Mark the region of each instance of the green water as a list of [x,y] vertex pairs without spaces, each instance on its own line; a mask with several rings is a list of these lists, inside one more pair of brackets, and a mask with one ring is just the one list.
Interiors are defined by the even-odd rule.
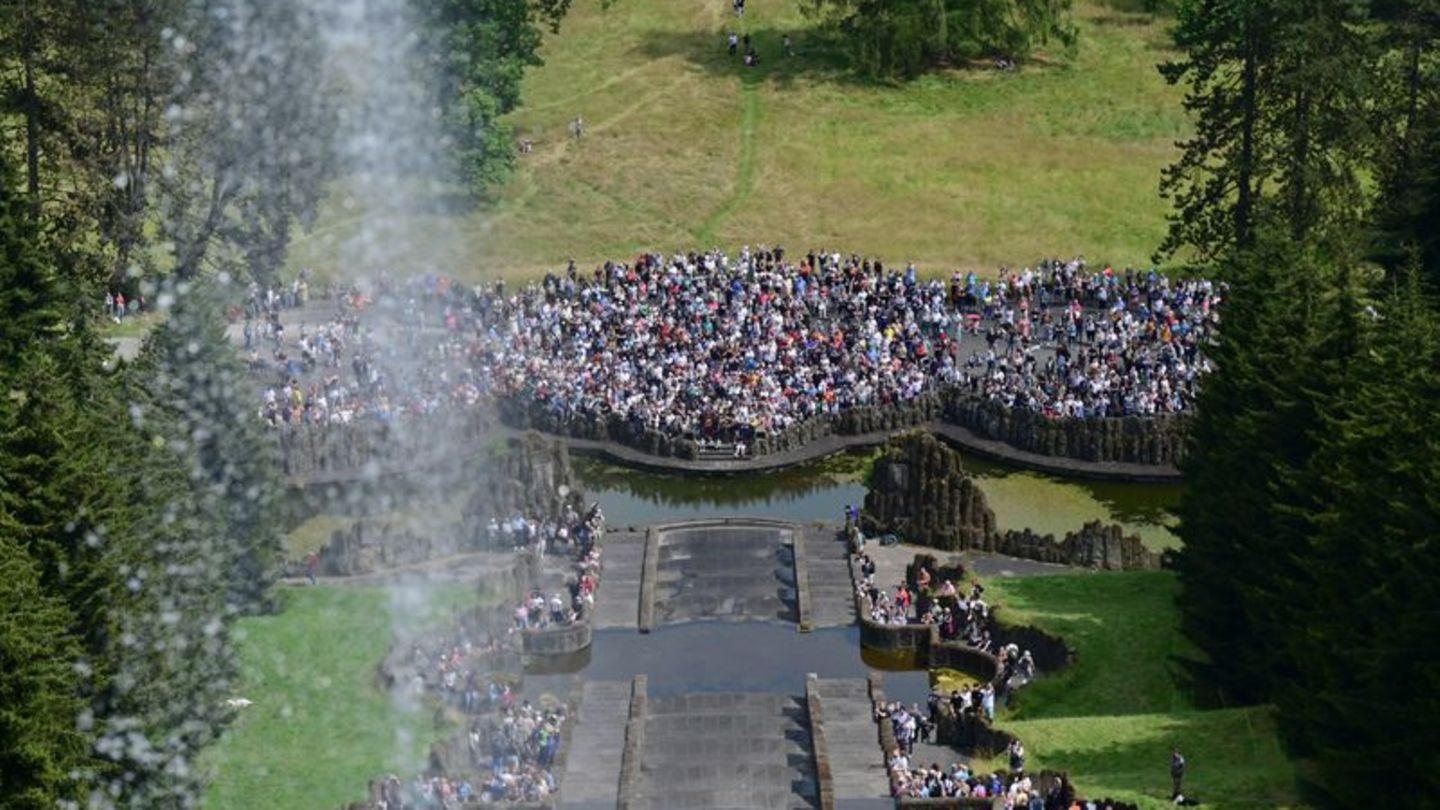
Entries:
[[[684,477],[633,470],[578,456],[574,468],[587,497],[600,503],[611,526],[623,526],[723,516],[761,516],[801,522],[842,520],[845,505],[863,503],[865,492],[863,481],[879,451],[868,451],[840,455],[776,472],[730,477]],[[1181,485],[1116,483],[1073,480],[1023,470],[965,455],[965,467],[979,479],[1001,529],[1026,528],[1059,536],[1095,519],[1118,523],[1156,550],[1178,546],[1170,510],[1178,503]]]
[[1178,505],[1183,486],[1179,484],[1141,484],[1070,479],[1020,469],[967,456],[964,467],[978,479],[1001,529],[1029,528],[1041,534],[1053,534],[1058,538],[1092,520],[1118,523],[1129,533],[1137,534],[1148,547],[1154,550],[1179,547],[1179,541],[1172,530],[1175,520],[1171,511]]

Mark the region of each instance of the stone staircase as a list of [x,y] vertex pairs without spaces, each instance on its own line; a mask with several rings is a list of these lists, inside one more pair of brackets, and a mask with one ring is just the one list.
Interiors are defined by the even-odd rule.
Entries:
[[569,810],[595,810],[615,807],[618,800],[618,789],[625,729],[631,697],[632,684],[628,681],[595,681],[584,683],[575,727],[572,733],[564,772],[560,777],[560,807]]
[[601,580],[596,594],[593,626],[597,629],[611,628],[636,629],[645,540],[644,533],[616,532],[606,532],[603,542],[602,562],[603,568]]
[[830,758],[832,778],[836,803],[870,799],[884,799],[889,796],[889,784],[873,716],[867,681],[859,678],[844,679],[818,679],[817,684],[825,739]]
[[813,772],[810,731],[803,700],[792,696],[768,694],[692,694],[650,698],[644,737],[643,764],[636,806],[648,810],[808,810],[818,807],[818,793]]
[[807,529],[805,542],[810,594],[810,623],[815,628],[852,625],[856,620],[853,587],[847,562],[846,544],[827,529],[817,530]]

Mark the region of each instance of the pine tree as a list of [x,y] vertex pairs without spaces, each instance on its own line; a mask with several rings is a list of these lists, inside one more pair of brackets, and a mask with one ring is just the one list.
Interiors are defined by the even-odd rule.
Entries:
[[1217,366],[1201,394],[1185,464],[1187,487],[1182,500],[1179,533],[1186,545],[1177,565],[1183,588],[1180,600],[1183,628],[1205,657],[1190,664],[1196,685],[1217,690],[1226,701],[1248,704],[1268,700],[1275,686],[1293,676],[1293,663],[1276,653],[1293,620],[1284,589],[1297,575],[1291,554],[1304,544],[1307,532],[1303,517],[1315,501],[1309,467],[1322,405],[1335,394],[1358,349],[1353,335],[1343,333],[1359,305],[1346,272],[1335,269],[1335,261],[1280,236],[1265,235],[1256,250],[1241,255],[1228,265],[1227,274],[1235,279],[1225,311],[1225,327],[1210,353]]
[[1376,258],[1397,276],[1404,271],[1413,250],[1419,250],[1422,275],[1432,294],[1440,293],[1440,229],[1434,226],[1440,219],[1440,65],[1435,58],[1436,43],[1440,41],[1440,0],[1388,0],[1376,4],[1383,58],[1379,65],[1380,80],[1375,100],[1381,136],[1376,160],[1380,191],[1374,216]]
[[63,311],[59,305],[60,283],[53,266],[43,259],[38,227],[31,217],[29,197],[5,162],[5,155],[0,151],[0,369],[13,367],[18,363],[21,350],[35,341],[55,337],[63,328]]
[[1196,135],[1180,143],[1182,156],[1164,172],[1160,192],[1174,203],[1169,233],[1158,254],[1168,257],[1188,247],[1206,262],[1221,259],[1232,251],[1251,249],[1266,223],[1282,227],[1297,241],[1332,238],[1347,240],[1365,201],[1357,177],[1374,139],[1368,125],[1368,84],[1374,57],[1363,29],[1363,5],[1355,0],[1187,0],[1178,6],[1174,40],[1184,56],[1160,67],[1168,83],[1186,85],[1185,107],[1196,119]]
[[80,658],[80,646],[69,632],[73,622],[64,602],[44,590],[38,567],[18,543],[0,534],[0,633],[0,792],[5,807],[17,810],[50,810],[75,797],[78,788],[70,772],[87,766],[88,742],[76,726],[84,705],[76,665]]
[[225,284],[183,283],[175,288],[175,303],[166,322],[155,331],[135,372],[143,378],[147,398],[154,408],[166,410],[175,422],[178,438],[192,450],[189,474],[196,498],[215,516],[227,550],[226,589],[232,612],[252,612],[264,608],[268,591],[284,561],[278,517],[279,465],[274,442],[266,435],[256,415],[257,391],[226,334],[222,294]]
[[1440,557],[1433,545],[1440,529],[1440,425],[1432,404],[1440,393],[1440,335],[1420,283],[1418,263],[1414,261],[1375,317],[1375,327],[1356,330],[1365,344],[1367,361],[1352,368],[1343,394],[1329,401],[1312,464],[1317,490],[1324,493],[1325,503],[1308,515],[1311,541],[1293,555],[1302,575],[1285,590],[1297,616],[1282,650],[1294,663],[1295,677],[1276,691],[1280,729],[1289,747],[1302,758],[1307,791],[1318,806],[1346,807],[1407,802],[1440,790],[1433,731],[1440,715],[1440,653],[1429,643],[1440,598]]

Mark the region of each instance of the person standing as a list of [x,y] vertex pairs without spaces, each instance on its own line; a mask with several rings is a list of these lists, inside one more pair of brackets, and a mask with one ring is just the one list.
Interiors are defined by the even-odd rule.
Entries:
[[1178,749],[1172,749],[1170,771],[1172,782],[1172,799],[1179,797],[1182,791],[1182,784],[1187,762]]

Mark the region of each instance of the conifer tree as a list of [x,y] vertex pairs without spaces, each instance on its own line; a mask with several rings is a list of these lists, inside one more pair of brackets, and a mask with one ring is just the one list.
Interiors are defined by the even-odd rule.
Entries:
[[80,678],[75,668],[81,649],[70,632],[73,621],[63,601],[44,590],[38,567],[21,546],[0,532],[0,632],[0,792],[5,807],[17,810],[50,810],[75,797],[78,789],[71,772],[87,766],[89,744],[76,725],[84,704],[80,691]]
[[1333,238],[1340,242],[1350,239],[1364,202],[1357,176],[1373,141],[1368,125],[1369,76],[1374,60],[1363,27],[1365,6],[1355,0],[1287,0],[1278,3],[1249,0],[1186,0],[1178,6],[1174,39],[1183,56],[1160,67],[1167,82],[1186,86],[1185,106],[1195,118],[1196,134],[1180,143],[1182,154],[1164,173],[1160,191],[1174,203],[1169,233],[1159,252],[1164,257],[1189,248],[1205,261],[1221,259],[1231,251],[1251,249],[1266,222],[1283,228],[1297,241]]
[[1440,336],[1419,278],[1418,262],[1413,261],[1367,327],[1359,330],[1368,361],[1351,368],[1343,394],[1329,401],[1311,465],[1325,502],[1306,514],[1311,542],[1290,552],[1298,575],[1280,589],[1297,616],[1277,651],[1293,661],[1294,677],[1275,691],[1281,731],[1290,749],[1306,764],[1301,770],[1309,797],[1320,807],[1343,807],[1406,802],[1440,790],[1433,745],[1428,744],[1440,715],[1440,653],[1429,643],[1440,599],[1440,556],[1433,545],[1440,529],[1440,424],[1433,405],[1440,393]]
[[274,442],[264,432],[253,406],[259,397],[232,343],[226,338],[222,294],[227,287],[222,281],[178,284],[167,322],[155,331],[136,370],[145,380],[146,395],[155,408],[167,410],[182,441],[192,450],[190,476],[195,496],[217,520],[215,528],[224,537],[226,586],[230,609],[235,612],[253,612],[264,607],[268,589],[278,575],[284,551],[276,512],[279,487],[279,465]]

